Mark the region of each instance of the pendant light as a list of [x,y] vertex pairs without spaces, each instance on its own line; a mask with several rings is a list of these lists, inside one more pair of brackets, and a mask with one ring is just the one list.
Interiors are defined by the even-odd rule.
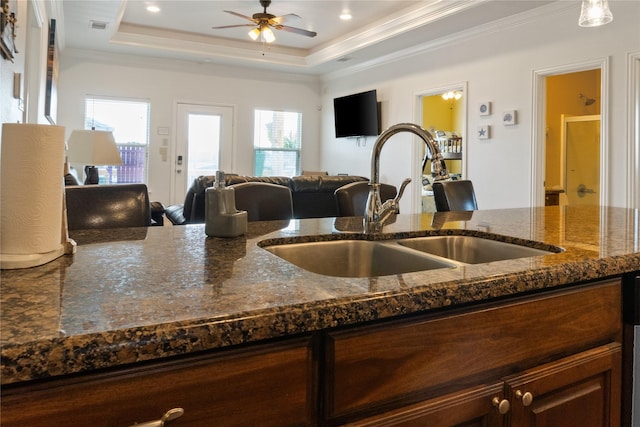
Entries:
[[584,27],[594,27],[604,25],[612,21],[613,20],[613,16],[609,8],[608,0],[583,0],[582,4],[581,13],[579,19],[579,26]]

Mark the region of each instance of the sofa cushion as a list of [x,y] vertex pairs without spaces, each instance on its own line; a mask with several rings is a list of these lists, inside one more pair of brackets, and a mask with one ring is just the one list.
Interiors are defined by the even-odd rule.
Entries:
[[367,178],[356,176],[327,176],[318,175],[314,176],[298,176],[291,178],[291,183],[294,212],[294,218],[307,218],[334,217],[338,216],[338,211],[337,204],[334,192],[338,188],[349,183],[363,181],[368,181]]
[[360,176],[339,176],[308,175],[304,176],[296,176],[291,179],[291,187],[293,192],[318,192],[333,193],[338,188],[349,183],[361,181],[368,181],[368,179]]
[[288,187],[291,189],[291,184],[292,178],[279,176],[270,176],[262,177],[252,176],[230,175],[226,175],[225,178],[225,185],[229,186],[245,182],[260,182],[280,185]]

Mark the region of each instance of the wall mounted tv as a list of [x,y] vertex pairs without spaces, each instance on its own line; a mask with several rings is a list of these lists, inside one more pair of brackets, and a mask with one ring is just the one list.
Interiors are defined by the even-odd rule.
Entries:
[[335,132],[336,138],[366,136],[376,136],[380,134],[380,103],[377,102],[377,97],[376,90],[369,91],[337,98],[334,99]]

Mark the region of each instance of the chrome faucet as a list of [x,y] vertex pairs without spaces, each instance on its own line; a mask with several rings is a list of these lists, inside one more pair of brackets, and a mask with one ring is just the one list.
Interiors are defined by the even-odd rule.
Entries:
[[371,160],[371,180],[369,184],[369,193],[365,208],[364,219],[364,229],[366,233],[381,231],[384,224],[388,222],[392,216],[396,215],[399,211],[399,202],[404,192],[406,186],[411,182],[410,177],[404,180],[396,197],[382,203],[380,196],[380,186],[379,175],[380,155],[383,146],[389,138],[397,133],[404,132],[408,132],[413,133],[422,139],[426,145],[432,163],[431,168],[432,173],[435,174],[435,180],[441,180],[448,179],[449,175],[444,161],[437,144],[429,132],[416,124],[408,123],[400,123],[390,127],[380,134],[375,143],[373,148]]

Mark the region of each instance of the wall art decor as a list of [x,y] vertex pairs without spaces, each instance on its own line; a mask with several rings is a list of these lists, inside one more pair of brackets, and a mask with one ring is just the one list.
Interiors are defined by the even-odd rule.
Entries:
[[514,125],[517,123],[516,118],[516,110],[507,110],[502,113],[502,121],[503,125],[508,126]]
[[15,47],[16,29],[17,18],[15,12],[12,12],[11,4],[10,0],[0,0],[0,52],[4,58],[13,62],[14,56],[18,52]]
[[479,105],[479,115],[482,116],[486,116],[491,115],[491,102],[487,101],[485,102],[481,102]]
[[56,38],[56,20],[51,18],[49,27],[48,48],[47,54],[46,75],[45,100],[45,109],[44,114],[48,121],[53,125],[55,124],[57,113],[57,92],[58,70],[57,45]]
[[490,138],[490,126],[488,125],[481,125],[483,126],[478,126],[477,133],[477,135],[478,139],[485,140]]

